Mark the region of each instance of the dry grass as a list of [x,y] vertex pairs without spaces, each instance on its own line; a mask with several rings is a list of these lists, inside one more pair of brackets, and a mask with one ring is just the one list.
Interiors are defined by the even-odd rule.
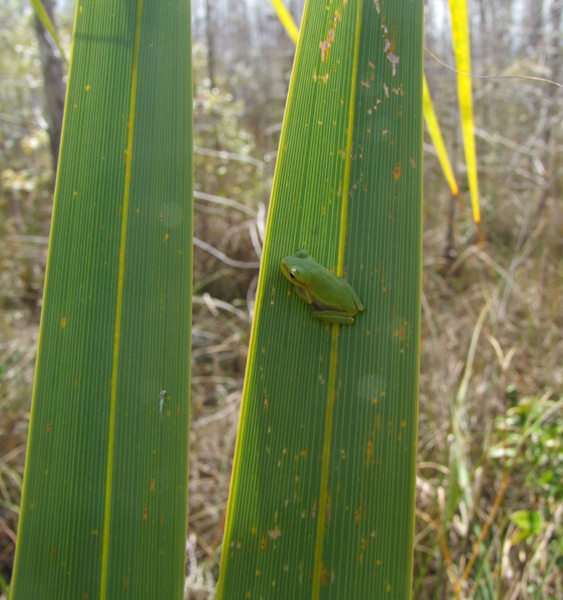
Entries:
[[[550,498],[547,489],[543,499],[534,492],[526,473],[513,459],[493,460],[491,451],[495,445],[503,442],[502,433],[494,423],[519,400],[526,398],[534,405],[541,398],[563,398],[563,337],[562,330],[563,270],[560,246],[549,242],[556,204],[549,206],[530,224],[525,243],[520,245],[517,233],[502,246],[491,244],[467,245],[456,261],[446,261],[439,255],[445,244],[443,224],[424,230],[424,286],[420,399],[418,508],[415,585],[415,598],[563,598],[559,540],[563,530],[563,498]],[[508,516],[521,509],[540,511],[548,523],[539,534],[519,543],[511,543],[517,529]],[[482,309],[486,312],[476,343],[475,356],[464,384],[471,341]],[[563,425],[563,412],[560,405],[548,422]],[[521,215],[513,210],[513,231],[518,232],[517,222]],[[518,453],[522,454],[527,443],[524,439]],[[547,461],[547,456],[538,456],[538,462]]]

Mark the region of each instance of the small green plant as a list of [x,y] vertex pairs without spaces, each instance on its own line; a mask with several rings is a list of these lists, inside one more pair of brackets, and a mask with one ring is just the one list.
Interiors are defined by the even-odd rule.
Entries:
[[496,420],[495,425],[499,441],[489,452],[494,462],[499,461],[512,482],[507,495],[507,503],[509,507],[522,506],[507,515],[513,526],[508,528],[506,549],[522,543],[520,555],[528,554],[526,569],[528,582],[527,591],[533,597],[539,598],[548,581],[563,565],[563,545],[561,541],[561,516],[563,512],[563,398],[551,401],[548,394],[541,398],[525,396]]
[[495,427],[500,440],[491,450],[490,457],[500,460],[514,471],[514,475],[520,474],[526,483],[525,488],[532,494],[543,497],[545,503],[560,502],[563,498],[563,398],[557,401],[544,398],[524,397],[515,405],[509,408],[506,413],[496,420]]

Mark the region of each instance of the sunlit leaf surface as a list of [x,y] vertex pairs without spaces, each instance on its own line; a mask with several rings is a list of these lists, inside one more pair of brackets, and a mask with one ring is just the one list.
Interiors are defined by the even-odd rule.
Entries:
[[[306,5],[284,122],[263,257],[223,549],[218,597],[224,600],[238,598],[331,599],[409,598],[412,565],[417,418],[421,251],[422,120],[422,3],[401,0],[390,3],[367,1],[323,2],[312,0]],[[311,318],[311,307],[301,300],[279,268],[280,259],[304,248],[322,265],[347,279],[366,306],[351,326],[328,325]]]
[[117,599],[180,599],[183,594],[187,493],[188,406],[191,306],[192,214],[192,99],[189,3],[175,1],[127,2],[85,0],[77,4],[73,48],[47,270],[24,487],[11,600]]

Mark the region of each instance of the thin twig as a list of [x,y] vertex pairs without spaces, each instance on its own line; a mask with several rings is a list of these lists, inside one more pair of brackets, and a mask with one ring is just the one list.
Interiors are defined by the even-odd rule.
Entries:
[[246,262],[234,260],[230,258],[223,253],[212,246],[195,237],[194,236],[193,241],[194,245],[208,252],[226,264],[230,266],[241,268],[259,268],[261,262]]
[[435,529],[444,558],[450,581],[454,589],[455,599],[459,600],[460,587],[453,571],[453,564],[445,541],[443,537],[440,525],[430,517],[418,509],[415,509],[416,515],[429,524]]
[[512,469],[504,475],[502,485],[497,496],[479,537],[474,546],[472,554],[467,564],[459,584],[463,585],[467,579],[478,554],[480,546],[487,534],[505,493],[511,476]]

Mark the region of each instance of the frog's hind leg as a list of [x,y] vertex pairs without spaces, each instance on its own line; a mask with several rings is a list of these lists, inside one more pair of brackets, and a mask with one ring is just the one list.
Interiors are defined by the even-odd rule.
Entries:
[[342,313],[327,311],[313,311],[313,318],[327,322],[332,323],[346,325],[354,325],[354,318],[349,316],[342,315]]
[[364,307],[362,302],[354,288],[347,282],[342,278],[340,278],[346,285],[353,299],[358,311],[363,311]]

